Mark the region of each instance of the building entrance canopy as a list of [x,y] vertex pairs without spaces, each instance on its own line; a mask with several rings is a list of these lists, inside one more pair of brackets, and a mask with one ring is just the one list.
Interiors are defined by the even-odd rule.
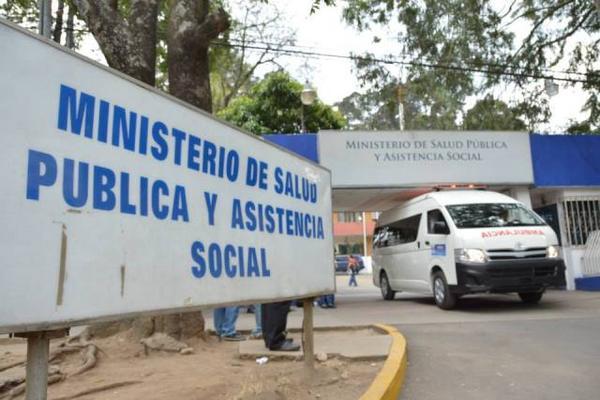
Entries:
[[491,190],[504,191],[517,188],[523,189],[534,188],[540,190],[554,188],[595,188],[600,186],[600,136],[590,135],[577,136],[528,134],[520,132],[497,132],[485,131],[467,132],[445,131],[398,131],[392,132],[324,131],[317,134],[287,135],[265,135],[264,138],[323,165],[331,170],[333,189],[333,209],[340,211],[381,211],[438,186],[450,186],[454,184],[483,186]]
[[323,131],[318,134],[318,147],[320,163],[332,171],[334,210],[383,210],[439,186],[465,185],[482,186],[527,186],[533,184],[533,175],[529,135],[523,132],[407,131],[381,131],[377,132],[359,131]]

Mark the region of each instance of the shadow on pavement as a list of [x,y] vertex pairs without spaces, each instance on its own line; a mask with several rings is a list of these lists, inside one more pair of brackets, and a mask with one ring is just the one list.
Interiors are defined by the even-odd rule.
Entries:
[[[543,298],[538,304],[524,304],[516,294],[493,294],[491,295],[477,295],[461,297],[457,302],[455,311],[472,312],[483,312],[488,311],[507,312],[539,310],[557,310],[561,308],[560,302]],[[401,297],[397,298],[392,302],[401,303],[411,303],[436,307],[433,297],[416,295],[415,296],[405,294]]]

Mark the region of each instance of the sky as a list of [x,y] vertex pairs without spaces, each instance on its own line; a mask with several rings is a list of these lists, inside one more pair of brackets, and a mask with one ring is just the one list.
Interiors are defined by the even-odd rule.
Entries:
[[[315,15],[309,15],[309,0],[295,1],[276,0],[272,2],[288,16],[286,22],[296,33],[296,44],[318,52],[347,55],[351,52],[358,53],[369,51],[375,54],[383,55],[396,52],[397,44],[389,32],[382,31],[374,32],[358,32],[342,21],[342,6],[322,7]],[[360,90],[359,84],[352,71],[352,61],[323,58],[304,60],[287,57],[286,62],[296,79],[304,81],[307,77],[317,90],[321,100],[328,104],[334,104],[355,91]],[[542,131],[561,132],[569,125],[571,119],[583,119],[585,115],[580,112],[586,98],[585,93],[577,88],[561,86],[559,94],[550,99],[552,117],[549,123],[541,126]],[[498,93],[504,101],[514,100],[514,94],[509,92]],[[376,35],[384,39],[378,44],[374,44],[371,39]],[[467,107],[473,106],[476,98],[467,99]],[[303,62],[307,63],[312,74],[308,77]],[[519,27],[517,34],[523,36],[523,31],[527,27]]]

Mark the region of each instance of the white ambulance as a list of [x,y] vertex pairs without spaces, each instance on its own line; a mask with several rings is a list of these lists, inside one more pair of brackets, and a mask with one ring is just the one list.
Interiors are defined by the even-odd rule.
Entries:
[[561,258],[556,234],[539,216],[519,202],[500,193],[474,190],[457,190],[432,192],[417,197],[381,214],[378,220],[373,242],[373,283],[380,288],[384,299],[391,300],[397,291],[419,292],[433,295],[436,303],[441,309],[452,309],[460,296],[472,293],[517,293],[524,303],[538,303],[546,287],[564,284],[564,263]]

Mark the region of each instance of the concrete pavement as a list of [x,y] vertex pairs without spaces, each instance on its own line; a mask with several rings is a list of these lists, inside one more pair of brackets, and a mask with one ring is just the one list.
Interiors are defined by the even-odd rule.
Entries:
[[[383,358],[389,349],[389,339],[364,327],[381,323],[395,326],[407,339],[409,364],[404,385],[399,399],[433,400],[454,398],[469,399],[594,399],[599,397],[600,347],[598,337],[600,330],[600,292],[586,292],[549,291],[538,305],[523,305],[516,295],[500,295],[469,297],[463,298],[456,310],[444,311],[437,308],[430,297],[399,293],[394,301],[382,301],[378,288],[373,286],[370,275],[359,275],[359,287],[347,287],[348,276],[337,276],[336,309],[315,308],[316,350],[345,357],[353,357],[352,350],[359,349],[363,354],[354,354],[357,358],[366,357],[365,352],[371,352]],[[296,341],[301,341],[298,332],[302,325],[302,308],[289,312],[288,327]],[[261,340],[241,343],[250,357],[266,354]],[[239,330],[250,331],[255,325],[253,314],[241,313],[237,325]],[[212,327],[211,311],[205,310],[207,328]]]
[[[398,293],[394,301],[383,301],[379,293],[379,289],[373,286],[370,275],[359,275],[358,279],[359,287],[347,287],[348,276],[338,274],[337,279],[336,309],[322,309],[315,306],[314,319],[314,328],[362,327],[380,323],[401,326],[416,324],[541,320],[568,318],[588,318],[592,316],[600,317],[600,292],[560,291],[548,291],[538,305],[524,305],[516,295],[485,295],[462,298],[458,308],[451,311],[444,311],[435,306],[431,297],[406,293]],[[250,330],[255,326],[254,314],[240,313],[237,325],[238,330]],[[289,312],[288,321],[288,329],[300,329],[302,325],[302,308]],[[208,309],[205,313],[207,329],[212,327],[212,314]]]
[[[372,285],[370,276],[360,275],[358,288],[349,288],[347,284],[348,276],[338,276],[337,309],[316,309],[314,319],[316,328],[362,327],[371,324],[382,323],[395,326],[406,337],[408,350],[408,368],[404,385],[399,400],[431,400],[455,398],[468,399],[591,399],[600,397],[600,381],[597,377],[600,370],[600,346],[598,340],[600,329],[600,292],[584,292],[548,291],[539,305],[525,305],[514,295],[485,295],[463,298],[456,310],[444,311],[437,308],[428,296],[398,293],[394,301],[383,301],[377,288]],[[292,331],[302,326],[302,309],[289,313],[288,326]],[[253,314],[240,314],[238,328],[250,330],[255,326]]]
[[[357,360],[383,360],[387,358],[392,341],[389,336],[375,331],[372,329],[355,329],[353,330],[339,330],[327,331],[319,330],[314,333],[314,344],[315,354],[324,353],[329,357],[333,356]],[[269,351],[265,346],[263,340],[248,340],[239,343],[239,352],[241,358],[257,358],[262,356],[266,356],[270,358],[286,358],[299,359],[302,355],[302,351],[292,352],[285,352]],[[296,343],[301,343],[301,337],[299,333],[293,333],[287,336],[293,338]]]
[[408,343],[408,356],[409,364],[404,385],[399,400],[432,400],[455,399],[471,400],[488,399],[517,400],[543,399],[548,400],[589,400],[600,398],[600,382],[597,377],[600,372],[600,346],[597,339],[600,328],[600,319],[596,318],[557,319],[481,322],[441,323],[404,325],[398,328],[405,336]]

